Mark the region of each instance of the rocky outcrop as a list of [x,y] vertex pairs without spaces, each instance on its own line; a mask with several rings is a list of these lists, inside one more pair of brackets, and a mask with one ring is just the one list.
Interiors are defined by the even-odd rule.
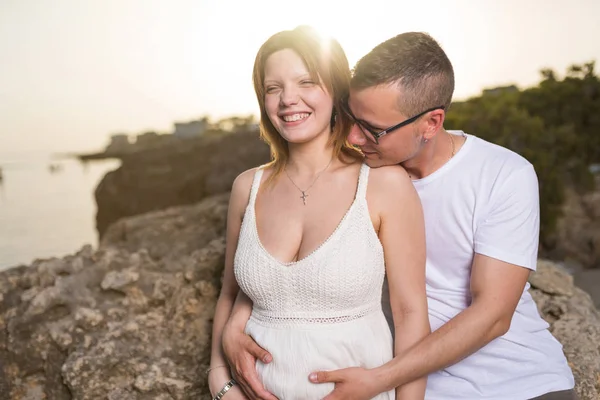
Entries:
[[553,247],[550,254],[554,259],[564,260],[568,263],[574,263],[584,268],[600,268],[600,176],[596,180],[597,190],[581,195],[568,188],[565,194],[565,202],[563,206],[563,215],[558,222]]
[[[54,400],[81,399],[137,400],[152,399],[209,399],[204,371],[209,361],[211,324],[220,284],[224,255],[224,233],[228,195],[223,194],[190,206],[177,207],[120,220],[106,231],[99,249],[94,251],[89,245],[76,254],[61,259],[39,260],[28,266],[0,272],[0,399],[50,399]],[[544,318],[550,323],[552,332],[563,344],[577,380],[577,390],[583,400],[598,398],[600,391],[600,316],[586,293],[573,286],[571,277],[554,264],[540,260],[539,269],[531,278],[532,293]]]
[[228,195],[210,198],[198,205],[170,209],[121,221],[113,226],[105,236],[105,243],[95,252],[89,245],[76,254],[65,258],[35,261],[31,266],[7,270],[0,273],[0,399],[22,400],[105,399],[117,400],[140,399],[208,399],[204,371],[208,363],[212,316],[220,284],[224,250],[224,231]]
[[123,156],[121,165],[118,169],[107,174],[96,189],[95,195],[98,208],[96,223],[99,234],[103,236],[109,225],[121,218],[178,205],[193,204],[208,196],[229,191],[236,176],[245,170],[266,163],[269,159],[269,150],[265,143],[259,140],[257,132],[238,133],[177,141],[171,144]]
[[563,348],[576,379],[576,389],[581,399],[600,399],[600,314],[595,307],[589,294],[573,285],[573,277],[560,267],[550,261],[540,260],[537,266],[537,271],[530,276],[531,287],[530,291],[542,316],[550,325],[550,332],[562,343]]

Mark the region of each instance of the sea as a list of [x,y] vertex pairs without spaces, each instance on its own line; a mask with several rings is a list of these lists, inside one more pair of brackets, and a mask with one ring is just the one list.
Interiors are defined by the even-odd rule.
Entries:
[[95,227],[96,205],[94,194],[95,189],[106,173],[119,167],[120,160],[106,160],[83,163],[77,159],[40,152],[19,153],[0,152],[0,168],[1,172],[0,187],[0,270],[25,264],[26,265],[39,258],[61,257],[76,252],[87,243],[96,248],[98,243],[98,235]]

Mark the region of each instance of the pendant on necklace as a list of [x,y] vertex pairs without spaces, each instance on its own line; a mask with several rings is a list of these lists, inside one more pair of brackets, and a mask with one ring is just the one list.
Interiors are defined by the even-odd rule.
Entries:
[[306,198],[308,197],[308,193],[307,195],[303,190],[302,192],[302,196],[299,197],[302,198],[304,206],[305,204],[306,206]]

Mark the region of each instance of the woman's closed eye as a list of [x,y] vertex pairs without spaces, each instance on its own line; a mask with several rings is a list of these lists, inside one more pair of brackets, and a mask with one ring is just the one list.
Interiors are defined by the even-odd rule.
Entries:
[[279,86],[268,86],[265,88],[265,92],[268,94],[274,93],[278,91],[279,90]]

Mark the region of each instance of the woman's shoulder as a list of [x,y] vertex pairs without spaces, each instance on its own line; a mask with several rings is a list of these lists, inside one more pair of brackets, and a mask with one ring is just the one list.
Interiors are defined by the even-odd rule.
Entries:
[[255,175],[259,169],[265,169],[265,166],[259,166],[247,170],[239,174],[234,180],[232,185],[231,194],[231,200],[234,201],[238,200],[242,203],[246,203],[249,199],[251,190]]
[[255,167],[247,170],[239,174],[234,180],[232,186],[232,192],[236,192],[241,190],[245,188],[249,189],[252,185],[253,179],[258,168],[259,167]]
[[410,177],[407,172],[402,166],[396,165],[374,168],[370,169],[370,177],[367,192],[367,198],[370,205],[382,215],[396,215],[399,209],[407,210],[417,206],[418,202],[418,195]]
[[258,166],[260,167],[255,167],[247,170],[241,173],[234,179],[232,187],[232,191],[240,190],[245,188],[248,189],[250,188],[254,179],[256,172],[262,167]]
[[273,172],[273,168],[271,164],[264,164],[247,170],[241,173],[234,179],[231,190],[232,194],[236,192],[240,192],[249,194],[251,188],[255,178],[256,174],[259,170],[262,170],[261,182],[267,180]]
[[405,188],[412,185],[411,179],[405,169],[399,165],[390,165],[374,168],[370,168],[369,175],[369,189],[373,189],[373,193],[379,193],[385,191],[387,192],[391,190]]

